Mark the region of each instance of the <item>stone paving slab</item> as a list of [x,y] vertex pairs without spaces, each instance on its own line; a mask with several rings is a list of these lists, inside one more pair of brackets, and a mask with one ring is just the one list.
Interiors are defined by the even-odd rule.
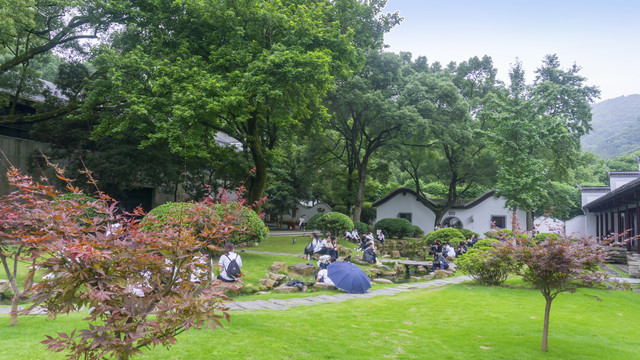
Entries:
[[356,298],[355,294],[338,294],[333,296],[336,298],[347,300],[355,299]]
[[256,301],[245,301],[243,302],[237,302],[236,305],[241,308],[239,309],[248,310],[263,310],[267,309],[267,308]]
[[301,306],[302,304],[287,300],[283,299],[268,299],[267,301],[283,306],[288,307],[292,307]]
[[311,297],[305,298],[309,301],[319,303],[327,303],[331,301],[324,299],[319,296],[314,296],[316,297]]
[[317,296],[317,298],[320,298],[327,301],[328,302],[341,302],[346,300],[348,299],[344,299],[340,298],[336,295],[330,295],[325,294]]
[[286,300],[297,303],[301,305],[309,306],[310,305],[315,305],[319,303],[308,300],[310,298],[291,298]]
[[258,305],[265,307],[266,309],[275,310],[286,310],[289,308],[285,306],[284,306],[271,302],[264,300],[257,300],[254,302]]

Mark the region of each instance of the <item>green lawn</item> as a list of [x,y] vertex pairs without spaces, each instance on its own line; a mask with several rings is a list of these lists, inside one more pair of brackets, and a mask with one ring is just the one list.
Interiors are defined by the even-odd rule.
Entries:
[[[259,246],[247,248],[247,250],[292,254],[303,254],[305,246],[311,241],[310,236],[270,236],[269,238],[257,245]],[[354,243],[346,241],[338,240],[338,244],[350,249],[354,249],[357,247]],[[296,238],[296,244],[293,244],[293,238]]]
[[[629,359],[637,358],[640,348],[637,336],[640,325],[640,295],[632,292],[611,292],[600,290],[581,290],[574,294],[560,294],[552,305],[548,354],[539,351],[545,302],[539,292],[525,288],[518,279],[509,281],[507,287],[483,287],[471,283],[414,291],[393,296],[386,296],[305,307],[297,307],[284,311],[243,311],[231,313],[231,321],[225,328],[214,331],[192,331],[179,337],[177,344],[169,352],[163,348],[151,349],[138,359],[308,359],[359,359],[382,358],[417,359]],[[7,315],[0,316],[0,359],[63,359],[62,355],[48,353],[39,342],[48,334],[83,326],[81,313],[48,321],[42,316],[22,318],[19,327],[9,328]]]

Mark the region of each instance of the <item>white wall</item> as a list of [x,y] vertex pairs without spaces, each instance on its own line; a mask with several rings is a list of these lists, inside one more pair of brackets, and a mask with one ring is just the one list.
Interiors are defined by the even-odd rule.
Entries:
[[608,188],[607,190],[597,191],[583,191],[581,194],[581,202],[582,206],[586,205],[595,200],[610,192]]
[[620,176],[611,176],[610,174],[610,185],[611,191],[613,191],[618,188],[629,182],[638,178],[638,175]]
[[[595,236],[595,214],[588,214],[587,216],[584,215],[580,215],[566,221],[565,222],[566,235],[570,237],[585,235],[590,236]],[[589,226],[592,222],[593,226]]]
[[542,216],[534,219],[534,230],[540,233],[548,232],[560,234],[565,234],[565,223],[558,219]]
[[298,204],[296,213],[297,217],[294,221],[297,223],[299,222],[299,218],[304,214],[307,222],[308,222],[312,216],[319,212],[328,213],[332,211],[332,210],[327,204],[323,203],[318,203],[311,207],[307,207],[301,204]]
[[[485,232],[492,230],[491,221],[492,216],[506,216],[506,221],[505,228],[510,229],[512,220],[512,211],[505,208],[505,199],[494,196],[491,196],[480,203],[469,209],[451,209],[448,213],[444,215],[443,220],[450,216],[457,216],[462,222],[463,228],[479,233],[482,237]],[[518,221],[521,230],[525,230],[526,212],[521,210],[517,210],[516,214]],[[449,213],[455,213],[452,215]]]
[[418,201],[414,195],[408,192],[406,193],[399,193],[395,196],[377,207],[377,215],[376,222],[385,218],[397,218],[399,213],[411,213],[412,217],[411,224],[418,226],[426,233],[433,231],[435,220],[435,214],[428,208]]

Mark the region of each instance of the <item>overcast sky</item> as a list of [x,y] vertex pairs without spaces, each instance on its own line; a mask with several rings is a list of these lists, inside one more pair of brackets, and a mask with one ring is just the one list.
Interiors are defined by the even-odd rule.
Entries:
[[474,56],[481,57],[486,54],[492,57],[500,79],[506,82],[510,66],[518,57],[525,67],[528,82],[533,81],[535,69],[540,66],[545,54],[556,53],[564,69],[575,63],[582,68],[581,74],[588,78],[587,85],[597,85],[602,92],[600,101],[624,95],[640,94],[640,0],[472,0],[389,0],[386,8],[387,12],[399,11],[404,21],[384,37],[391,52],[409,51],[415,56],[425,55],[430,64],[439,60],[444,66],[451,61],[460,62]]

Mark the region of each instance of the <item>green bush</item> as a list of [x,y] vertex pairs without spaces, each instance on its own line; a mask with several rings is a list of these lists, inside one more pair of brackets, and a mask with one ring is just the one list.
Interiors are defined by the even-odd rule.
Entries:
[[189,231],[195,236],[201,237],[201,241],[209,242],[201,233],[209,223],[219,221],[224,218],[229,219],[228,223],[234,228],[225,240],[237,244],[248,242],[260,242],[267,238],[268,230],[261,219],[253,210],[238,203],[221,203],[210,206],[198,203],[189,203],[185,202],[173,203],[169,202],[157,207],[150,211],[141,222],[142,229],[149,230],[159,230],[166,226],[173,227],[181,227]]
[[373,224],[377,216],[377,209],[369,202],[365,202],[363,205],[360,218],[361,221],[367,224]]
[[382,219],[375,224],[375,229],[380,229],[389,237],[394,237],[400,239],[411,236],[413,235],[414,231],[413,225],[407,219],[401,218],[386,218]]
[[357,229],[358,233],[358,234],[363,235],[369,232],[370,230],[370,229],[369,225],[363,222],[354,222],[354,227]]
[[325,236],[330,234],[334,236],[339,237],[347,231],[353,230],[354,225],[351,219],[347,215],[337,212],[330,212],[318,220],[318,228]]
[[467,240],[471,238],[474,234],[475,235],[478,240],[480,236],[479,234],[467,229],[458,229],[462,234]]
[[511,230],[507,229],[501,229],[499,230],[491,230],[484,233],[485,236],[489,238],[496,239],[501,239],[499,238],[505,239],[511,236],[512,232]]
[[413,228],[414,229],[412,237],[417,238],[419,238],[423,236],[424,235],[424,231],[418,226],[414,225]]
[[462,233],[458,229],[450,228],[442,228],[429,233],[423,239],[426,246],[431,246],[436,240],[440,240],[441,244],[446,244],[444,243],[450,242],[452,245],[457,244],[461,241],[466,240]]
[[480,240],[475,243],[472,248],[475,249],[482,249],[491,248],[496,244],[500,244],[500,241],[496,239],[489,238],[485,238],[485,239]]
[[544,233],[540,233],[536,235],[533,239],[533,241],[537,244],[541,243],[547,240],[548,239],[557,240],[555,241],[560,240],[559,234],[546,232]]
[[307,224],[306,229],[310,230],[314,230],[319,229],[318,225],[318,221],[324,216],[329,213],[317,213],[310,218]]
[[474,247],[456,259],[456,263],[460,270],[468,274],[477,282],[483,285],[495,286],[504,284],[509,275],[520,270],[520,265],[511,254],[510,247],[506,245],[496,245],[498,246],[482,247],[478,248]]
[[229,218],[230,220],[229,224],[235,228],[230,232],[228,241],[237,244],[249,242],[260,242],[264,240],[268,237],[268,230],[263,221],[257,213],[251,209],[236,202],[230,202],[228,203],[219,203],[214,205],[215,211],[220,219]]

